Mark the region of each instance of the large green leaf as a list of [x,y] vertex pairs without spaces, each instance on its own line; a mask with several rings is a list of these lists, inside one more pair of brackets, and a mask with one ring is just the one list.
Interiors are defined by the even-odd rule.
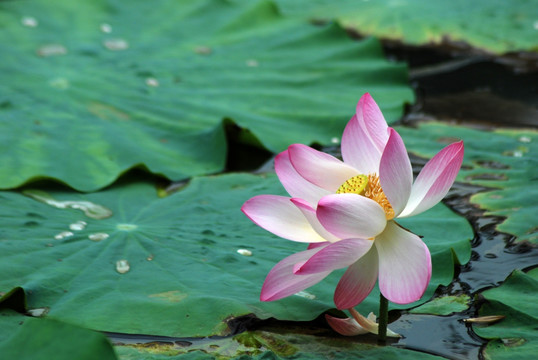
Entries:
[[384,59],[380,44],[372,39],[361,42],[352,41],[338,25],[315,26],[305,21],[281,17],[272,3],[263,1],[234,3],[223,0],[169,0],[143,1],[96,0],[66,1],[29,0],[0,2],[0,43],[2,80],[0,84],[0,189],[13,188],[37,178],[55,178],[78,190],[91,191],[112,183],[121,173],[135,166],[141,166],[174,180],[220,171],[224,167],[226,152],[223,119],[230,119],[253,134],[269,150],[277,152],[294,142],[311,143],[315,141],[327,143],[340,135],[360,96],[367,91],[372,92],[390,121],[400,117],[404,102],[413,100],[405,65],[391,63]]
[[[165,198],[158,198],[154,186],[146,182],[122,183],[97,193],[81,194],[59,189],[48,189],[44,192],[28,191],[24,193],[46,202],[37,201],[17,192],[0,192],[0,291],[6,292],[19,285],[27,291],[29,308],[50,308],[49,317],[100,330],[174,336],[205,336],[226,333],[225,318],[253,313],[261,318],[273,317],[289,320],[311,320],[324,311],[333,307],[332,296],[341,271],[301,294],[273,302],[259,302],[259,294],[262,283],[270,269],[284,257],[304,249],[305,245],[278,238],[251,223],[239,210],[242,203],[256,194],[283,194],[283,190],[274,173],[263,176],[232,174],[195,179],[184,189]],[[418,230],[432,250],[434,271],[429,289],[422,302],[428,299],[438,284],[451,282],[454,268],[453,251],[457,253],[460,261],[465,262],[469,256],[469,238],[472,234],[466,221],[440,205],[430,211],[413,218],[414,223],[405,224]],[[361,311],[371,311],[377,308],[377,294],[361,305]],[[447,228],[453,233],[453,238],[446,239]]]
[[484,351],[485,359],[511,359],[515,358],[528,359],[534,358],[538,352],[538,335],[535,327],[538,322],[538,309],[536,305],[536,295],[538,291],[538,267],[526,274],[519,270],[514,271],[500,287],[484,291],[482,294],[487,301],[480,309],[480,316],[504,315],[505,319],[487,327],[473,326],[474,330],[478,335],[490,339],[497,339],[488,343]]
[[507,130],[481,131],[464,127],[431,122],[420,125],[418,129],[403,127],[396,128],[405,140],[408,150],[418,155],[431,157],[445,144],[460,139],[464,140],[465,150],[464,165],[458,176],[457,180],[491,188],[492,190],[476,194],[471,197],[471,201],[479,205],[486,210],[485,215],[492,215],[506,217],[505,221],[497,225],[497,229],[517,236],[516,241],[529,241],[533,243],[538,243],[536,222],[538,191],[538,160],[535,155],[538,150],[538,132],[534,130]]
[[48,319],[39,319],[26,317],[9,310],[0,310],[0,353],[4,359],[32,360],[69,360],[73,359],[82,360],[91,360],[95,359],[112,360],[117,358],[110,342],[103,334],[66,323]]
[[387,0],[369,1],[341,0],[336,3],[330,0],[276,0],[285,14],[318,18],[337,18],[344,26],[353,28],[360,33],[420,45],[433,43],[438,44],[448,41],[455,42],[464,42],[474,47],[497,53],[525,50],[530,51],[538,51],[536,36],[538,25],[538,2],[534,0],[513,0],[508,2],[503,0],[478,0],[470,2],[466,0],[438,1],[406,0]]

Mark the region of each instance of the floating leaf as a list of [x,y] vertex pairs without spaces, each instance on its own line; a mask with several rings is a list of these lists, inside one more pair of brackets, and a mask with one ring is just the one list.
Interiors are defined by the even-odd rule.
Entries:
[[485,215],[501,216],[508,218],[497,226],[498,231],[510,233],[517,236],[516,241],[529,241],[538,244],[538,229],[535,222],[538,211],[538,159],[535,155],[538,151],[538,132],[534,130],[507,130],[481,131],[464,127],[432,122],[419,125],[418,130],[405,127],[397,128],[406,142],[407,148],[412,152],[420,156],[429,157],[433,156],[440,146],[459,139],[464,140],[465,146],[464,165],[458,176],[457,180],[491,188],[492,190],[479,193],[472,196],[470,200],[486,210]]
[[122,173],[134,167],[140,167],[175,180],[221,171],[225,164],[227,148],[222,120],[229,119],[248,131],[250,141],[258,141],[270,151],[281,151],[292,143],[327,143],[340,135],[362,93],[371,91],[389,120],[397,120],[405,103],[413,100],[405,66],[387,61],[377,40],[353,41],[339,25],[315,26],[301,20],[282,17],[272,3],[264,1],[233,3],[225,0],[145,1],[90,0],[54,2],[35,0],[0,2],[0,43],[2,80],[0,84],[1,146],[0,189],[12,188],[40,178],[55,178],[78,190],[92,191],[110,184]]
[[504,319],[492,325],[485,327],[473,326],[474,331],[480,336],[490,339],[497,339],[488,343],[484,353],[485,357],[493,359],[534,358],[538,351],[538,337],[535,326],[538,322],[538,310],[536,306],[536,295],[538,291],[538,267],[525,274],[519,270],[515,270],[500,287],[487,290],[482,293],[487,302],[482,305],[479,312],[479,316],[486,316],[505,315]]
[[326,19],[337,18],[344,26],[352,28],[360,33],[417,45],[438,44],[448,41],[455,42],[464,42],[474,47],[497,53],[525,50],[530,51],[538,51],[536,40],[538,29],[536,1],[515,0],[508,2],[501,0],[478,0],[471,2],[464,0],[442,1],[429,1],[413,0],[399,1],[389,0],[367,1],[341,0],[336,3],[330,0],[310,0],[302,1],[276,0],[285,14]]
[[0,310],[0,353],[5,359],[34,360],[69,360],[73,359],[82,360],[91,360],[95,359],[112,360],[117,358],[110,342],[103,334],[76,326],[54,320],[29,318],[8,310]]
[[460,312],[465,310],[469,307],[470,299],[468,295],[463,294],[458,296],[444,296],[436,298],[420,306],[409,311],[411,313],[422,314],[445,315],[449,315],[456,312]]
[[[238,174],[210,177],[195,178],[187,187],[165,198],[158,197],[154,185],[144,182],[121,183],[97,193],[84,194],[58,189],[40,189],[59,201],[88,201],[112,210],[112,216],[104,219],[93,219],[74,209],[59,209],[15,192],[0,192],[0,291],[6,292],[19,285],[26,290],[29,308],[50,308],[47,317],[70,322],[94,329],[116,332],[177,336],[207,336],[227,333],[226,319],[252,313],[261,318],[273,317],[289,320],[311,320],[334,306],[332,298],[341,270],[321,283],[295,296],[273,302],[260,302],[259,296],[262,283],[270,269],[284,257],[304,249],[306,245],[277,238],[251,223],[239,210],[242,203],[254,195],[265,194],[284,194],[283,190],[274,173],[261,176]],[[432,281],[423,301],[427,300],[440,283],[446,284],[453,279],[454,251],[462,263],[469,257],[469,238],[472,233],[466,221],[440,204],[428,212],[413,218],[413,222],[425,221],[419,230],[432,251],[434,267]],[[87,226],[67,237],[58,239],[54,237],[80,221],[84,221]],[[378,306],[376,295],[360,305],[374,309]],[[443,216],[443,221],[431,222],[432,217]],[[97,241],[94,234],[109,234]],[[452,237],[446,238],[447,227],[453,233]],[[249,257],[237,250],[249,250]],[[466,243],[468,248],[464,250],[460,243]]]

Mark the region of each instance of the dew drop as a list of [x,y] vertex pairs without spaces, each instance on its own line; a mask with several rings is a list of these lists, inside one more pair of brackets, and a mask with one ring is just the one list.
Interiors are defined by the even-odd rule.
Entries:
[[518,140],[523,143],[530,143],[532,139],[530,137],[526,136],[520,136]]
[[37,49],[37,54],[42,57],[58,56],[67,54],[67,50],[63,45],[59,44],[47,44],[42,46]]
[[238,249],[237,252],[238,253],[241,255],[246,256],[252,256],[252,252],[250,250],[244,249]]
[[130,270],[130,266],[127,260],[125,260],[121,259],[123,260],[118,260],[116,263],[116,271],[121,274],[125,274],[126,273]]
[[44,307],[40,308],[30,309],[27,311],[28,315],[35,317],[41,317],[45,315],[49,312],[50,308],[46,307]]
[[520,149],[517,150],[505,151],[502,153],[504,156],[509,156],[519,158],[523,157],[524,153],[525,152]]
[[154,259],[154,255],[152,254],[151,254],[145,259],[148,261],[152,261]]
[[120,51],[128,49],[129,45],[127,41],[123,39],[119,38],[114,38],[112,39],[108,39],[103,42],[104,47],[112,51]]
[[21,20],[21,24],[26,27],[31,27],[33,28],[38,26],[38,21],[34,17],[28,16],[23,16]]
[[73,232],[69,231],[63,231],[54,236],[55,239],[58,240],[62,240],[73,236],[74,234]]
[[259,65],[258,61],[254,59],[250,59],[246,61],[246,65],[249,67],[258,67]]
[[112,27],[111,25],[106,23],[102,23],[101,25],[100,23],[100,28],[101,32],[106,33],[108,33],[107,34],[112,32]]
[[340,143],[340,139],[338,137],[335,137],[331,138],[331,143],[335,144],[339,144]]
[[158,87],[159,85],[159,83],[157,79],[150,77],[148,78],[146,78],[145,82],[147,86],[154,87]]
[[77,209],[83,211],[85,215],[91,218],[96,219],[103,219],[112,216],[112,211],[106,207],[87,201],[60,201],[55,199],[47,193],[42,191],[29,189],[30,190],[24,190],[23,194],[32,198],[36,200],[47,204],[54,207],[61,209],[68,209],[66,208]]
[[88,237],[90,240],[98,242],[99,241],[106,240],[109,236],[109,234],[105,233],[93,233],[89,235],[88,236]]
[[301,297],[311,300],[317,299],[316,298],[316,296],[306,291],[301,291],[293,295]]
[[78,221],[69,225],[70,230],[76,231],[80,231],[84,229],[86,227],[87,223],[84,221]]

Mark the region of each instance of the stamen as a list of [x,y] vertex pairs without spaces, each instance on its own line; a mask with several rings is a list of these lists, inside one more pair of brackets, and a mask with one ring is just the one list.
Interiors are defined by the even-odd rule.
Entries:
[[375,201],[384,209],[387,221],[394,218],[394,211],[390,203],[386,197],[384,193],[380,184],[379,177],[375,174],[368,174],[368,186],[365,192],[364,196],[369,198]]
[[375,174],[363,175],[358,175],[349,179],[340,186],[336,192],[337,194],[350,193],[361,195],[371,199],[378,203],[384,210],[387,220],[390,220],[394,218],[394,210],[385,195],[380,184],[379,177]]

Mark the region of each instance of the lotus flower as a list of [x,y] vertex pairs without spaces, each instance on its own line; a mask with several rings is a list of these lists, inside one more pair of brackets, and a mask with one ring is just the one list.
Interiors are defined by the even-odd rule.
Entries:
[[334,301],[338,309],[349,309],[363,301],[379,279],[380,292],[389,300],[403,305],[417,300],[423,295],[431,276],[431,257],[428,249],[420,237],[398,225],[395,219],[416,215],[434,206],[445,196],[453,183],[463,160],[463,142],[456,142],[444,148],[426,164],[414,182],[411,164],[404,144],[398,133],[388,126],[378,106],[369,94],[365,94],[358,102],[356,113],[346,126],[342,139],[342,160],[300,144],[294,144],[275,158],[275,170],[280,181],[291,197],[268,195],[255,196],[244,203],[242,210],[254,223],[282,238],[310,244],[307,250],[296,253],[280,261],[269,273],[262,288],[261,301],[270,301],[289,296],[316,284],[334,270],[348,267],[335,289]]

